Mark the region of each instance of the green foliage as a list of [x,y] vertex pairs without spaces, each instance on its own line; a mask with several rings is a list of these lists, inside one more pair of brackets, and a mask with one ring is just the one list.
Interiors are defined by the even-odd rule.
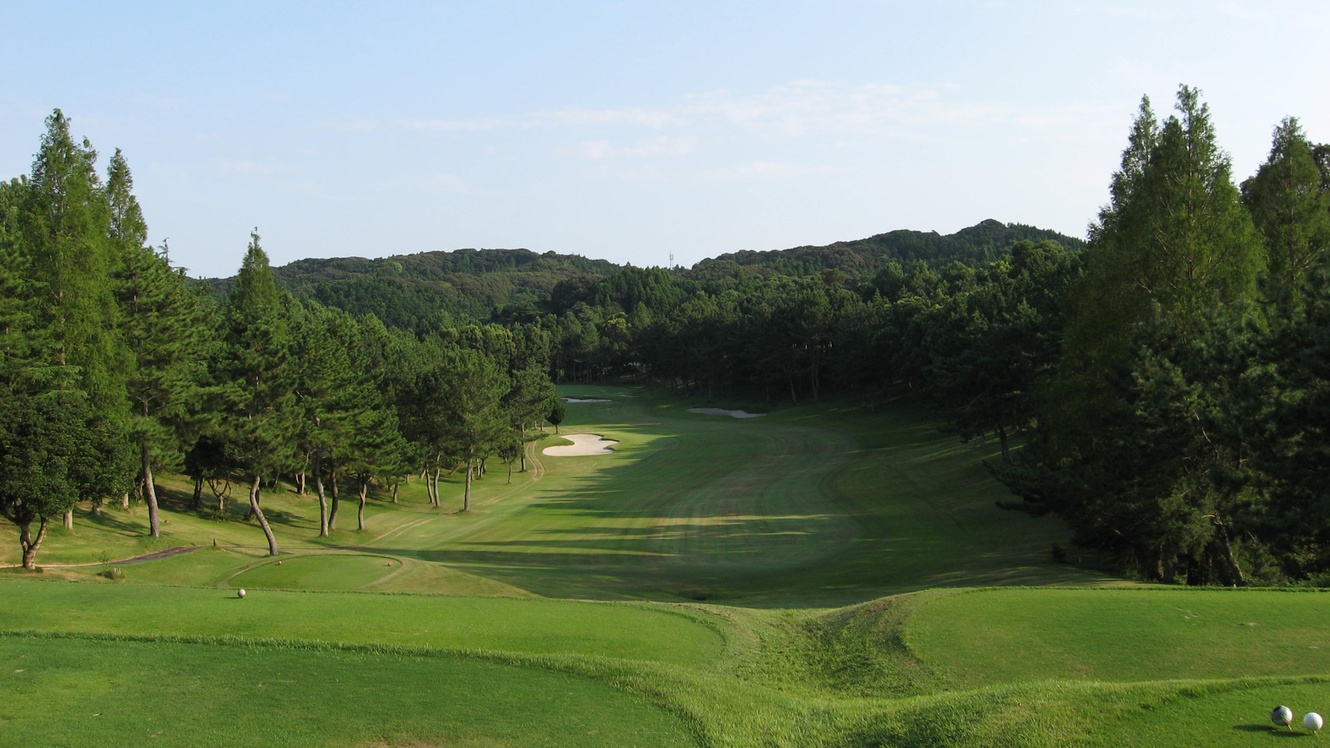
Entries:
[[1079,240],[1053,232],[1019,224],[1006,224],[990,219],[951,235],[942,236],[934,232],[899,230],[856,241],[839,242],[825,247],[801,247],[787,250],[759,252],[748,250],[723,255],[697,263],[690,274],[693,278],[722,277],[744,271],[799,276],[818,274],[827,269],[836,269],[853,278],[865,279],[890,268],[918,261],[939,266],[955,261],[977,265],[997,260],[1021,241],[1054,241],[1073,250],[1082,247]]
[[[35,555],[43,541],[49,520],[71,509],[86,489],[97,488],[98,471],[94,469],[100,456],[92,449],[96,444],[96,435],[91,432],[86,416],[87,398],[80,390],[60,388],[32,393],[7,388],[0,392],[0,514],[18,527],[25,568],[34,569]],[[39,525],[35,537],[30,530],[34,523]]]
[[126,394],[129,404],[126,426],[139,458],[138,478],[149,509],[151,537],[161,536],[153,472],[163,466],[178,469],[195,422],[202,392],[211,331],[204,321],[204,300],[189,291],[183,274],[170,268],[165,244],[160,254],[146,246],[147,228],[132,189],[133,179],[124,157],[118,148],[108,168],[107,192],[110,209],[109,239],[116,257],[117,270],[113,277],[124,365]]
[[1218,148],[1208,112],[1195,89],[1179,88],[1176,115],[1159,124],[1145,99],[1110,190],[1114,199],[1092,231],[1084,278],[1076,288],[1059,369],[1043,391],[1037,431],[1022,466],[1005,473],[1007,481],[1025,500],[1027,510],[1057,513],[1076,529],[1080,543],[1113,550],[1128,569],[1148,578],[1170,581],[1182,576],[1192,583],[1245,583],[1238,550],[1242,516],[1251,512],[1252,492],[1243,487],[1241,474],[1248,449],[1242,442],[1221,441],[1217,435],[1232,431],[1233,393],[1225,384],[1241,371],[1228,351],[1250,312],[1266,254],[1231,180],[1228,159]]
[[1330,247],[1330,190],[1326,190],[1325,177],[1316,160],[1313,145],[1307,141],[1296,118],[1285,119],[1274,131],[1274,139],[1268,159],[1253,177],[1242,184],[1242,197],[1265,241],[1269,260],[1269,270],[1265,285],[1265,297],[1278,304],[1296,306],[1309,273],[1322,261]]
[[559,426],[566,417],[566,407],[562,400],[556,399],[551,402],[549,409],[544,419],[556,428],[556,433]]
[[296,405],[292,334],[288,322],[291,301],[277,291],[266,254],[260,246],[258,234],[253,232],[236,285],[223,308],[224,348],[213,365],[218,418],[217,429],[233,460],[250,479],[250,507],[265,532],[270,554],[277,555],[276,540],[258,503],[262,480],[290,467],[295,461],[295,438],[299,423]]
[[[358,317],[373,314],[388,325],[422,333],[457,319],[483,319],[499,308],[516,308],[548,298],[558,283],[571,277],[608,274],[615,269],[610,262],[550,252],[539,254],[522,249],[477,250],[465,249],[451,252],[428,252],[374,259],[350,258],[301,260],[274,271],[279,283],[301,298],[313,299]],[[215,284],[223,289],[228,284],[221,280]]]
[[[68,119],[57,109],[47,120],[47,129],[35,158],[30,179],[15,180],[0,188],[0,286],[5,298],[0,304],[0,372],[4,438],[1,510],[19,527],[24,566],[32,567],[50,518],[68,511],[82,497],[97,502],[128,488],[132,455],[125,433],[127,359],[119,328],[111,278],[118,260],[111,243],[111,208],[95,169],[96,153],[86,141],[78,146],[70,135]],[[33,523],[39,524],[36,537],[29,530]],[[117,190],[125,180],[116,176]]]

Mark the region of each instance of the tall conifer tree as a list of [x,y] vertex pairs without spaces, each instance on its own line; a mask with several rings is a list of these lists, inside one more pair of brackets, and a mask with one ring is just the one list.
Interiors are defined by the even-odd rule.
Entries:
[[235,461],[250,478],[249,501],[251,512],[263,530],[272,556],[278,553],[275,537],[260,505],[261,483],[292,463],[298,422],[291,352],[292,338],[283,307],[283,298],[277,289],[271,268],[256,231],[252,235],[237,281],[224,308],[225,353],[219,361],[216,376],[222,411],[220,429]]
[[119,148],[108,166],[107,193],[110,210],[109,239],[119,261],[115,287],[119,306],[119,323],[127,360],[127,392],[130,403],[128,428],[138,454],[139,478],[148,510],[150,535],[160,537],[160,517],[154,479],[154,466],[167,465],[178,468],[182,459],[188,406],[197,400],[204,372],[206,334],[197,297],[188,291],[184,276],[171,269],[164,246],[161,255],[146,245],[147,228],[133,190],[132,174]]

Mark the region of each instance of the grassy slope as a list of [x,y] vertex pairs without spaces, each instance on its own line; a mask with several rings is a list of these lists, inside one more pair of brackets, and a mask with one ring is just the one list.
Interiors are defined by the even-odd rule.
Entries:
[[[1000,490],[978,461],[992,450],[957,444],[905,408],[868,414],[830,404],[778,409],[763,419],[744,420],[689,414],[685,403],[618,388],[576,388],[575,397],[610,397],[613,402],[572,404],[563,431],[594,431],[621,442],[612,456],[582,458],[539,457],[509,483],[500,464],[478,486],[476,508],[459,516],[456,483],[449,486],[443,511],[430,509],[414,485],[396,508],[374,501],[365,533],[354,532],[354,505],[346,504],[336,538],[317,539],[313,500],[282,492],[264,497],[284,549],[281,566],[260,554],[258,529],[239,520],[220,523],[185,512],[170,513],[161,544],[142,542],[142,512],[81,513],[74,536],[56,535],[43,551],[42,562],[94,562],[106,547],[116,559],[170,545],[219,543],[220,547],[122,568],[131,584],[73,585],[0,581],[0,599],[25,601],[23,607],[0,606],[0,628],[99,637],[154,631],[165,641],[121,643],[141,655],[105,659],[122,678],[151,682],[158,650],[182,662],[235,662],[254,640],[283,668],[299,672],[311,650],[386,662],[349,691],[363,694],[424,662],[465,670],[478,690],[515,688],[503,678],[533,683],[530,700],[564,692],[566,711],[598,713],[597,734],[622,734],[611,692],[646,710],[637,734],[711,745],[1061,745],[1112,740],[1121,744],[1244,744],[1273,735],[1259,724],[1276,700],[1302,712],[1320,705],[1324,597],[1314,594],[1097,590],[908,591],[981,585],[1109,584],[1111,579],[1046,562],[1048,544],[1065,540],[1059,526],[995,509]],[[453,722],[414,723],[423,707],[403,696],[405,707],[374,732],[347,725],[296,730],[281,741],[355,745],[432,744],[488,745],[583,744],[580,722],[543,721],[518,734],[486,709],[459,696]],[[242,604],[226,590],[236,587],[450,593],[483,597],[255,592]],[[71,641],[10,634],[0,644],[54,659]],[[229,692],[254,688],[242,668],[218,666]],[[39,689],[85,709],[94,698],[67,693],[57,680]],[[286,705],[308,722],[323,708],[313,695]],[[42,576],[94,579],[95,566],[50,569]],[[83,666],[94,684],[107,678],[100,656],[87,655]],[[0,720],[21,720],[21,712],[0,706]],[[584,599],[661,601],[657,603],[588,603]],[[444,677],[440,701],[454,701]],[[195,585],[192,590],[135,583]]]

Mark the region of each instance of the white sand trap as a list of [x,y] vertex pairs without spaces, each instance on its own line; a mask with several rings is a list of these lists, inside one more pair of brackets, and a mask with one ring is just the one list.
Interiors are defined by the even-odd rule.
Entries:
[[612,453],[609,447],[618,443],[617,441],[607,440],[596,434],[572,434],[561,437],[573,442],[573,444],[547,447],[543,451],[544,455],[563,457],[600,455]]
[[581,399],[564,397],[563,400],[568,403],[604,403],[611,401],[608,399],[598,399],[594,398],[590,399]]
[[765,416],[765,413],[750,413],[740,410],[729,410],[714,408],[690,408],[688,412],[710,415],[722,415],[729,416],[733,418],[753,418]]

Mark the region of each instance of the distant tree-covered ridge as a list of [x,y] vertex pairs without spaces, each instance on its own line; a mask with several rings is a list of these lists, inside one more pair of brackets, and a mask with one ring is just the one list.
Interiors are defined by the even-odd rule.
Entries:
[[970,265],[982,264],[1010,254],[1012,247],[1022,241],[1054,241],[1076,251],[1084,248],[1084,241],[1057,232],[1016,223],[1003,223],[991,218],[949,235],[911,230],[897,230],[858,240],[837,242],[826,246],[805,246],[782,250],[758,251],[744,250],[701,261],[693,269],[694,274],[709,275],[721,269],[739,266],[750,268],[766,268],[775,273],[802,276],[835,269],[852,277],[870,277],[893,263],[903,264],[920,261],[935,265],[943,265],[955,261]]
[[[313,299],[356,315],[373,314],[390,326],[421,330],[459,319],[483,319],[514,314],[529,318],[538,311],[562,313],[579,301],[604,304],[608,293],[619,295],[620,288],[603,289],[601,280],[631,269],[605,260],[524,249],[469,249],[434,251],[372,259],[357,257],[302,259],[273,270],[277,283],[299,297]],[[713,291],[747,278],[804,277],[834,270],[856,285],[867,282],[884,270],[896,274],[902,266],[921,262],[937,268],[955,262],[975,267],[1011,254],[1012,247],[1023,241],[1053,241],[1074,252],[1084,248],[1084,241],[1054,231],[989,219],[950,235],[901,229],[863,239],[769,251],[743,250],[700,261],[691,268],[670,268],[674,280],[701,284]],[[229,293],[234,278],[210,280],[216,293]]]
[[[313,299],[356,315],[373,314],[390,326],[414,329],[433,326],[441,320],[460,318],[482,319],[490,317],[494,309],[548,299],[558,281],[585,276],[605,276],[619,269],[612,262],[550,252],[541,254],[525,249],[461,249],[453,251],[433,251],[371,259],[356,257],[304,259],[273,269],[277,283],[300,298]],[[215,291],[222,295],[230,291],[235,278],[209,280]]]

